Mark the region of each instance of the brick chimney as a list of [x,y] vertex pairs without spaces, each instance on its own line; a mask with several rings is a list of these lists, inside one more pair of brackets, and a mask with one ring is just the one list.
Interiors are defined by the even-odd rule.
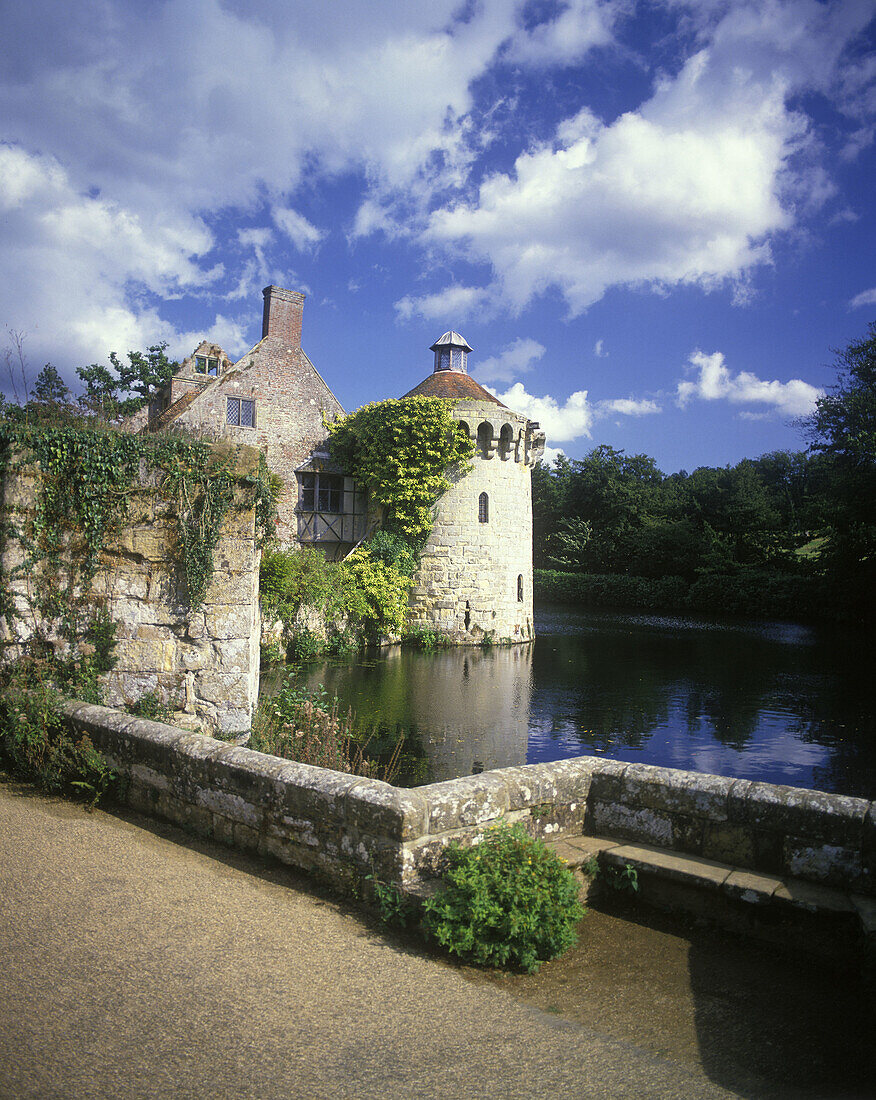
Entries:
[[300,348],[301,344],[302,317],[305,294],[272,285],[263,289],[264,302],[262,338],[270,335],[284,340],[289,347]]

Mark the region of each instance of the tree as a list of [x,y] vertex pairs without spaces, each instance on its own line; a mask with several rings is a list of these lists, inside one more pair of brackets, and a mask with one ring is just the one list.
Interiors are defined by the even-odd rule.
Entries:
[[88,409],[106,419],[114,419],[131,415],[148,402],[154,394],[168,382],[179,367],[179,363],[168,359],[165,354],[167,342],[148,347],[146,354],[133,350],[127,353],[128,363],[122,362],[114,351],[108,356],[115,374],[105,366],[94,363],[76,370],[86,390],[79,398],[80,403]]
[[865,337],[836,352],[837,382],[830,391],[816,401],[815,411],[801,423],[813,452],[826,456],[833,468],[830,521],[832,529],[822,558],[831,573],[837,596],[854,616],[872,618],[876,612],[876,322],[872,322]]
[[44,405],[65,405],[69,403],[70,397],[70,391],[57,370],[52,364],[47,363],[36,379],[31,394],[33,400]]
[[828,393],[818,399],[814,413],[802,422],[813,451],[833,455],[847,471],[859,471],[870,477],[876,472],[876,321],[870,323],[867,336],[836,352],[837,382]]

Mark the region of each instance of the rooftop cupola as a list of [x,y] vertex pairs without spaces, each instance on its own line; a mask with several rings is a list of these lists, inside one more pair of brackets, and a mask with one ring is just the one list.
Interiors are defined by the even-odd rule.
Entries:
[[445,371],[454,371],[463,374],[467,374],[467,354],[473,350],[459,333],[452,331],[447,331],[430,348],[435,354],[434,373]]

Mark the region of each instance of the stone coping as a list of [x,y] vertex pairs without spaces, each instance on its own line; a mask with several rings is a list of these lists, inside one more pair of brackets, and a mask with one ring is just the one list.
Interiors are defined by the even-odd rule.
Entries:
[[[392,848],[393,877],[406,886],[434,876],[436,855],[450,840],[476,841],[486,828],[501,821],[522,821],[531,833],[551,840],[566,835],[609,835],[617,841],[680,852],[754,873],[788,877],[865,894],[876,893],[876,808],[872,801],[805,789],[589,757],[501,769],[411,789],[300,764],[93,704],[68,700],[62,709],[74,728],[89,735],[120,775],[208,810],[215,816],[202,827],[218,836],[217,814],[263,834],[308,822],[307,843],[318,849],[324,844],[333,858],[362,866],[374,858],[375,844],[385,857]],[[743,858],[719,858],[713,854],[724,844]]]

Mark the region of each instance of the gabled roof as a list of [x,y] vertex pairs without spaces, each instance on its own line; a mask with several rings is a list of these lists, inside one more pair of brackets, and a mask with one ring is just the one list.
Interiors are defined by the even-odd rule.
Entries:
[[457,371],[446,370],[432,373],[417,386],[403,396],[407,397],[418,396],[431,396],[452,399],[461,399],[494,403],[503,408],[507,407],[501,401],[468,375]]

